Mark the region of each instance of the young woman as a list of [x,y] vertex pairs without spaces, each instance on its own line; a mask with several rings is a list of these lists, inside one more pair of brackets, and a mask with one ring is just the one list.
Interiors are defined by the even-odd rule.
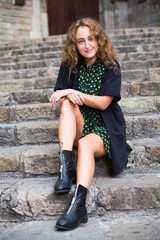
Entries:
[[[68,32],[58,77],[54,91],[49,101],[54,105],[59,102],[61,111],[59,121],[59,133],[60,153],[59,153],[61,164],[60,173],[57,181],[55,185],[55,193],[61,193],[70,191],[72,183],[76,183],[76,190],[72,201],[66,213],[56,222],[56,229],[70,230],[78,227],[80,223],[86,223],[88,218],[85,203],[88,189],[91,183],[95,169],[95,157],[101,157],[108,154],[112,161],[113,169],[115,174],[120,173],[124,167],[131,149],[126,142],[125,122],[122,111],[117,103],[120,99],[121,76],[119,62],[118,64],[117,57],[106,33],[102,27],[96,20],[89,18],[83,18],[73,23],[69,29]],[[78,153],[77,172],[72,163],[72,150],[74,145],[78,147]]]

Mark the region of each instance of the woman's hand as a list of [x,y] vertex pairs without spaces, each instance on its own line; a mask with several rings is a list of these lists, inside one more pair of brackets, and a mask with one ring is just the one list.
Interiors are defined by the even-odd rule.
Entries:
[[78,91],[74,91],[74,92],[68,95],[67,94],[67,99],[68,99],[74,104],[79,105],[83,105],[84,101],[84,98],[82,93]]
[[67,89],[63,90],[58,90],[52,94],[51,98],[50,99],[50,103],[51,101],[52,105],[56,105],[56,104],[62,97],[66,97],[68,99],[73,103],[79,105],[83,105],[84,100],[83,95],[82,93],[73,89]]

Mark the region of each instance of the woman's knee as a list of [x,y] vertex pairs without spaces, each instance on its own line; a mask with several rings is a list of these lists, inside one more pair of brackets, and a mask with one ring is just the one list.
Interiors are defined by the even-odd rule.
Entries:
[[70,110],[74,110],[74,104],[67,99],[65,98],[60,100],[60,105],[61,113],[64,112],[68,112]]
[[78,151],[89,152],[93,152],[92,145],[90,143],[87,139],[88,138],[83,137],[79,139],[78,144]]

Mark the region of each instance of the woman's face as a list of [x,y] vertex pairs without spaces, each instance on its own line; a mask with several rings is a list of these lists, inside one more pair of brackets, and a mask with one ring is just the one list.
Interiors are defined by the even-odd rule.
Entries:
[[77,29],[76,36],[76,42],[79,53],[83,56],[86,62],[87,66],[89,66],[93,64],[96,60],[97,59],[98,45],[97,41],[94,36],[93,34],[87,26],[81,26]]

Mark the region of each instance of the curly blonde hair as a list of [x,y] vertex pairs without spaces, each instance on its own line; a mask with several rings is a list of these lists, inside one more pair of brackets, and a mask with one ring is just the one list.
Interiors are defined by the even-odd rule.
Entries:
[[62,60],[61,58],[61,63],[66,63],[69,68],[69,76],[74,69],[75,71],[75,68],[79,60],[82,56],[79,53],[77,47],[76,39],[76,35],[77,29],[81,26],[87,26],[90,30],[94,36],[97,41],[98,45],[98,49],[97,56],[107,67],[116,67],[114,60],[118,59],[117,58],[117,56],[106,32],[97,20],[90,18],[83,18],[81,19],[76,21],[69,27],[63,51]]

